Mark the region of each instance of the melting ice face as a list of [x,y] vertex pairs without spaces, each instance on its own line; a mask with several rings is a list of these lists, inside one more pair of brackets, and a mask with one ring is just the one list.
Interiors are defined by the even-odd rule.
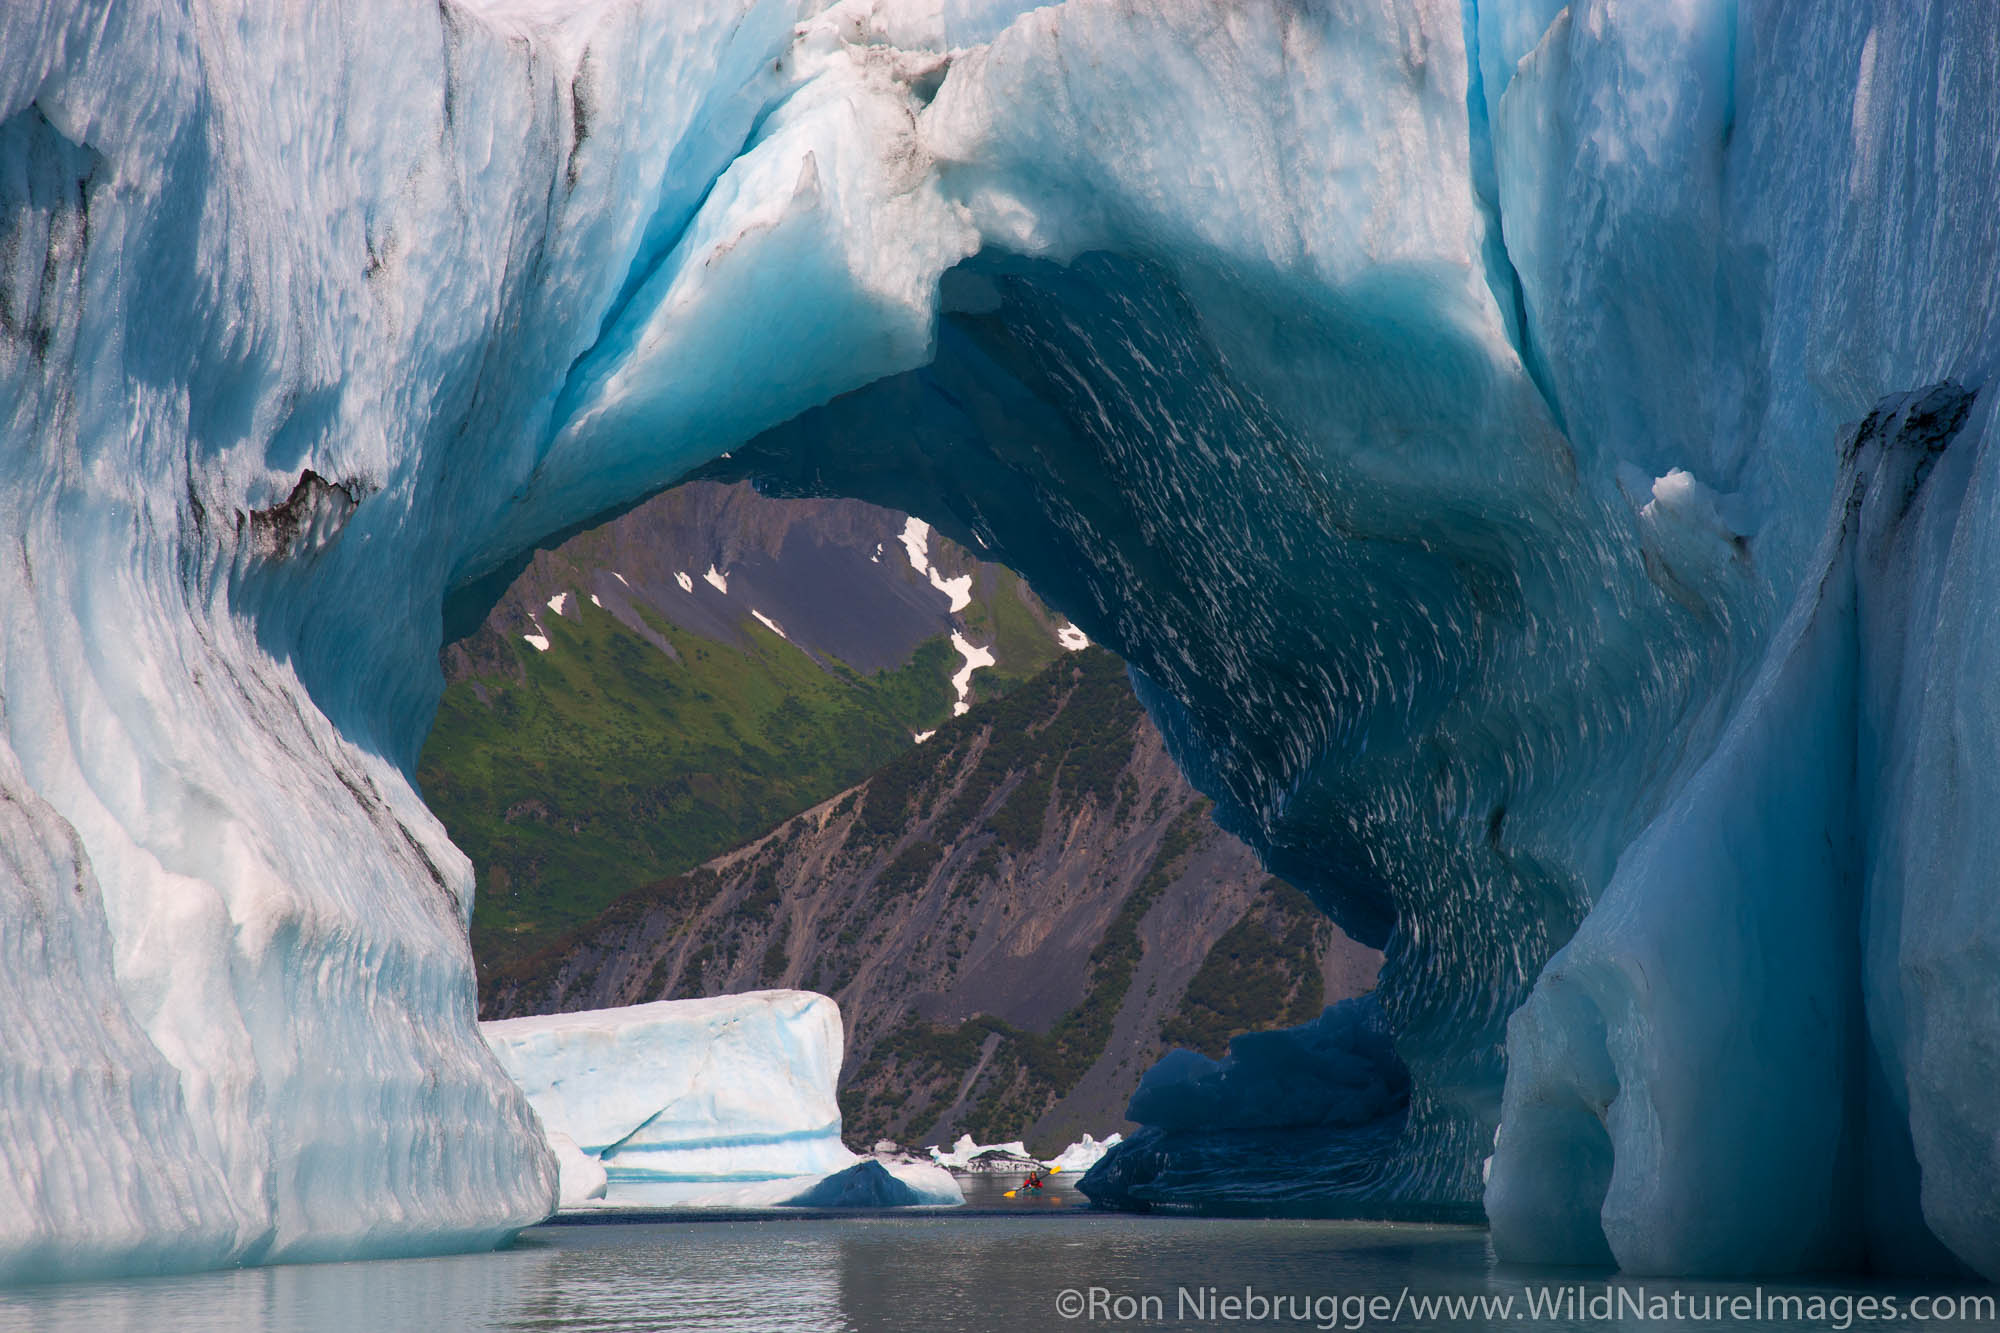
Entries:
[[[1983,868],[1990,779],[1956,747],[1984,740],[1990,640],[1988,484],[1998,212],[1989,206],[2000,35],[1984,7],[1467,4],[897,3],[581,6],[494,0],[377,10],[307,50],[275,15],[192,10],[128,29],[77,5],[0,27],[0,426],[2,940],[0,1054],[49,1076],[17,1121],[45,1188],[0,1196],[0,1275],[66,1261],[110,1268],[370,1252],[489,1239],[540,1214],[556,1181],[531,1119],[472,1032],[467,867],[407,780],[437,693],[436,650],[533,544],[709,463],[894,504],[1020,568],[1084,634],[1128,656],[1145,700],[1223,819],[1388,960],[1379,1001],[1412,1080],[1408,1117],[1364,1173],[1370,1191],[1471,1202],[1508,1092],[1489,1201],[1503,1247],[1669,1268],[1846,1262],[1863,1232],[1919,1236],[2000,1273],[1990,1019],[2000,932]],[[1853,1050],[1782,1103],[1798,1144],[1869,1141],[1866,1190],[1851,1159],[1769,1151],[1768,1078],[1689,1097],[1735,1005],[1796,1051]],[[1702,1182],[1748,1162],[1759,1208],[1701,1216]],[[1928,384],[1951,399],[1895,399],[1843,457],[1841,423]],[[1777,752],[1818,755],[1816,792],[1771,776]],[[65,1071],[129,1071],[129,1099]],[[1858,1196],[1833,1232],[1792,1221]],[[1784,967],[1760,972],[1761,941],[1785,936]]]

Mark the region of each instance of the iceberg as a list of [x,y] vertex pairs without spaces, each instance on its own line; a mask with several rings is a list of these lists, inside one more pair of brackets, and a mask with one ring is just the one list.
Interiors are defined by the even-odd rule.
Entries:
[[996,1144],[977,1144],[969,1134],[962,1134],[948,1152],[933,1145],[926,1149],[932,1163],[955,1174],[988,1174],[1031,1170],[1039,1162],[1028,1150],[1024,1142],[1019,1140]]
[[901,1173],[872,1158],[865,1158],[852,1166],[828,1175],[784,1202],[788,1206],[807,1208],[890,1208],[964,1202],[954,1183],[948,1191],[923,1191],[906,1182]]
[[820,1175],[845,1167],[853,1156],[842,1146],[835,1084],[844,1046],[839,1011],[833,1001],[809,992],[769,991],[482,1023],[481,1032],[550,1133],[566,1134],[619,1187],[651,1183],[708,1183]]
[[1081,1139],[1067,1146],[1053,1158],[1047,1159],[1044,1164],[1054,1170],[1084,1173],[1094,1165],[1111,1149],[1124,1140],[1121,1132],[1113,1132],[1101,1142],[1086,1132]]
[[[560,1172],[531,1107],[477,1032],[467,926],[473,879],[410,777],[440,687],[437,652],[536,544],[701,468],[890,503],[1021,571],[1079,633],[1126,656],[1144,701],[1221,820],[1386,960],[1377,1001],[1410,1089],[1400,1120],[1177,1127],[1205,1156],[1121,1144],[1096,1170],[1152,1160],[1157,1203],[1287,1185],[1290,1207],[1480,1206],[1503,1254],[1673,1272],[1957,1263],[2000,1277],[2000,895],[1994,888],[1995,436],[2000,20],[1987,6],[1508,0],[1021,4],[1015,0],[361,1],[333,21],[205,0],[158,12],[51,0],[0,11],[0,1071],[1,1279],[399,1253],[496,1243],[557,1205]],[[1180,1063],[1155,1085],[1230,1119],[1259,1080]],[[660,1153],[723,1172],[735,1150],[665,1137]]]
[[775,990],[484,1022],[480,1033],[533,1107],[562,1166],[563,1207],[667,1206],[762,1207],[788,1202],[827,1207],[960,1203],[963,1196],[945,1175],[927,1166],[859,1157],[843,1145],[836,1087],[844,1040],[839,1008],[826,996],[800,991]]
[[957,1174],[976,1174],[1025,1172],[1039,1165],[1066,1171],[1084,1171],[1101,1158],[1107,1150],[1122,1141],[1122,1135],[1115,1132],[1101,1142],[1086,1132],[1079,1141],[1071,1143],[1053,1158],[1037,1159],[1029,1151],[1025,1143],[1018,1140],[995,1144],[978,1144],[969,1134],[961,1135],[950,1150],[943,1150],[933,1145],[927,1149],[930,1159],[942,1168]]

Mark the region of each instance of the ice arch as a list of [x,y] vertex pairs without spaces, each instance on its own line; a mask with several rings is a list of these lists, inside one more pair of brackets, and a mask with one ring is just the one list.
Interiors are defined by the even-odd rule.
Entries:
[[[1109,3],[467,3],[361,6],[285,20],[252,3],[48,4],[0,14],[0,588],[0,907],[5,919],[0,1275],[406,1251],[492,1239],[542,1214],[555,1182],[523,1106],[475,1039],[463,923],[471,877],[406,778],[435,697],[439,613],[532,544],[738,447],[770,474],[895,499],[1003,549],[1094,635],[1130,653],[1185,762],[1240,829],[1392,960],[1382,1000],[1416,1080],[1409,1124],[1380,1178],[1403,1196],[1471,1200],[1498,1121],[1489,1207],[1510,1253],[1686,1270],[1852,1260],[1871,1233],[1914,1237],[1997,1273],[1994,910],[1985,848],[1991,408],[1978,391],[1995,353],[1996,21],[1974,5],[1916,14],[1859,4]],[[1769,1141],[1775,1112],[1809,1148],[1774,1162],[1726,1252],[1694,1234],[1727,1208],[1707,1186]],[[1810,1039],[1756,1060],[1730,1043],[1759,1025]],[[1581,1161],[1587,1188],[1535,1193]],[[1696,1085],[1720,1054],[1743,1079]]]

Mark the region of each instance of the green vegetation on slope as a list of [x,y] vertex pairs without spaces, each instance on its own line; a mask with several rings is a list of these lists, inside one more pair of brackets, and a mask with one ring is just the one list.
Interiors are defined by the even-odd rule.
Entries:
[[975,675],[975,689],[982,698],[994,698],[1039,675],[1052,662],[1066,653],[1054,639],[1054,627],[1062,621],[1038,610],[1040,604],[1023,579],[1005,567],[987,566],[983,576],[991,579],[990,589],[980,588],[980,593],[962,613],[970,640],[994,651],[996,663]]
[[473,861],[479,879],[472,940],[483,971],[523,957],[583,924],[636,887],[684,872],[846,787],[909,747],[911,732],[938,726],[949,714],[954,653],[945,637],[924,643],[906,666],[868,678],[840,668],[829,671],[760,626],[747,625],[748,651],[739,651],[648,617],[649,625],[674,645],[680,661],[668,658],[605,611],[583,601],[578,620],[547,616],[548,652],[511,638],[526,681],[488,676],[455,682],[447,689],[417,773],[426,799]]
[[[845,925],[835,948],[804,981],[829,995],[845,986],[862,956],[861,937],[889,914],[896,899],[922,888],[952,845],[983,840],[980,854],[959,875],[955,893],[969,893],[998,865],[1001,852],[1028,850],[1039,836],[1052,792],[1105,805],[1123,797],[1114,786],[1130,758],[1142,714],[1117,656],[1096,647],[1063,655],[1013,692],[977,703],[968,714],[939,722],[932,742],[904,747],[832,808],[829,817],[857,816],[842,848],[842,863],[870,887],[841,908]],[[683,868],[598,899],[583,922],[566,920],[544,903],[513,907],[513,913],[548,929],[517,930],[511,938],[476,937],[484,996],[494,984],[513,992],[547,994],[571,956],[661,910],[682,923],[706,908],[727,885],[711,867]],[[773,839],[748,860],[751,891],[730,909],[727,930],[767,926],[781,897],[775,868],[807,824],[795,819],[776,823]],[[467,722],[441,718],[425,764],[461,753]],[[776,935],[762,943],[765,979],[776,981],[789,955]],[[486,763],[530,747],[522,734],[487,738]],[[703,968],[693,965],[680,976],[675,995],[705,994]],[[534,695],[564,720],[575,714],[574,690],[557,696]],[[498,705],[483,704],[465,686],[475,721],[485,728]],[[981,815],[1012,776],[1021,780],[989,818]],[[529,789],[547,779],[509,768],[508,781]],[[475,922],[504,921],[503,905],[487,901]],[[447,823],[467,846],[463,813],[445,812]],[[1013,794],[1031,788],[1038,792],[1033,809],[1018,808]],[[956,773],[970,766],[946,809],[938,809]],[[539,822],[524,833],[508,828],[517,841],[549,835]],[[648,999],[664,992],[665,976],[644,988]],[[656,652],[650,662],[661,672],[674,666]],[[1021,829],[1019,848],[1008,846],[1009,833]],[[492,699],[498,686],[482,678],[481,685]],[[930,836],[911,836],[932,818]],[[719,646],[696,639],[696,645],[727,655]],[[923,654],[898,679],[918,669]]]
[[1185,991],[1178,1010],[1163,1021],[1160,1034],[1167,1044],[1191,1048],[1213,1058],[1222,1057],[1231,1038],[1249,1032],[1294,1026],[1318,1017],[1325,1005],[1325,984],[1317,962],[1332,924],[1301,891],[1275,878],[1265,885],[1265,896],[1215,944]]
[[1066,655],[998,698],[988,697],[963,716],[941,726],[929,744],[911,748],[869,778],[854,842],[857,851],[893,846],[917,819],[943,774],[952,771],[961,749],[983,733],[987,739],[974,770],[940,817],[941,826],[955,830],[968,826],[1010,776],[1021,775],[1020,788],[1034,789],[1017,803],[1013,796],[988,822],[987,828],[1016,850],[1037,839],[1053,785],[1059,781],[1066,795],[1105,798],[1132,754],[1133,730],[1142,714],[1119,657],[1095,647]]

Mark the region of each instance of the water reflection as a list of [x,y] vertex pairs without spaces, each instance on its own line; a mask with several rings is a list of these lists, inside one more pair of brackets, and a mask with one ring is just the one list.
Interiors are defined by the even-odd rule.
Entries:
[[[1605,1290],[1606,1277],[1511,1271],[1495,1266],[1483,1232],[1472,1228],[1114,1216],[1054,1206],[1013,1216],[905,1217],[542,1228],[504,1252],[432,1259],[285,1267],[0,1292],[0,1328],[99,1333],[179,1333],[183,1330],[282,1330],[286,1333],[444,1333],[457,1330],[664,1330],[975,1333],[1061,1327],[1315,1327],[1322,1318],[1187,1320],[1181,1290],[1220,1297],[1245,1291],[1315,1301],[1372,1297],[1511,1296],[1519,1302],[1526,1287],[1585,1281],[1591,1293]],[[1361,1319],[1369,1327],[1550,1330],[1715,1328],[1714,1318],[1598,1320],[1562,1312],[1548,1318],[1419,1315],[1409,1309],[1394,1319]],[[1063,1293],[1096,1289],[1108,1300],[1157,1298],[1160,1318],[1147,1322],[1064,1320]],[[1767,1283],[1764,1291],[1911,1296],[1922,1288]],[[1693,1294],[1750,1292],[1746,1284],[1645,1283],[1634,1280],[1616,1286]],[[1830,1328],[1831,1319],[1725,1320],[1735,1330]],[[1336,1327],[1358,1328],[1348,1305],[1337,1307]],[[1953,1321],[1947,1328],[1992,1328],[1990,1319]],[[1955,1290],[1990,1297],[1992,1287]]]

